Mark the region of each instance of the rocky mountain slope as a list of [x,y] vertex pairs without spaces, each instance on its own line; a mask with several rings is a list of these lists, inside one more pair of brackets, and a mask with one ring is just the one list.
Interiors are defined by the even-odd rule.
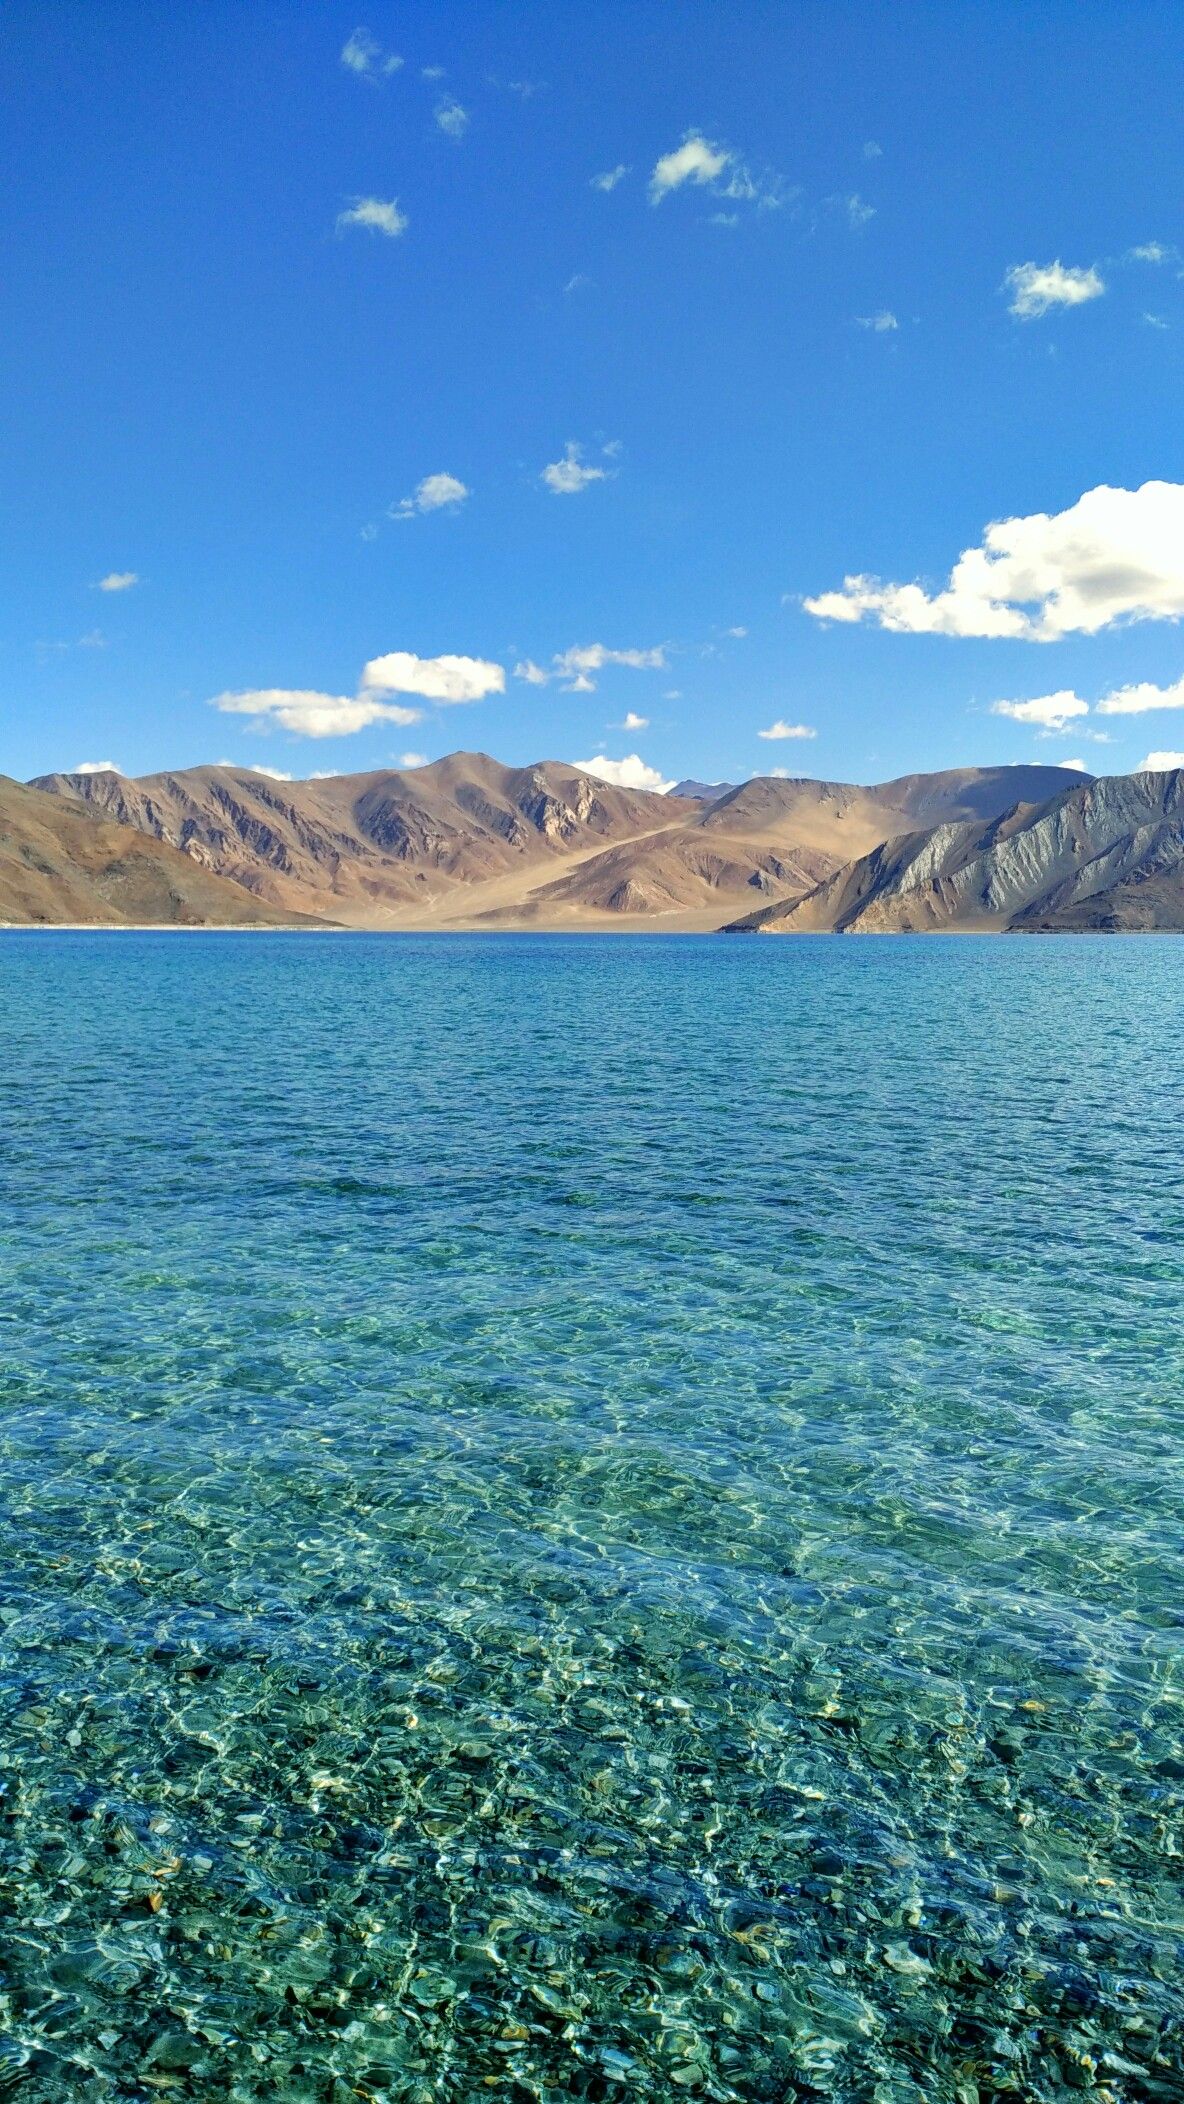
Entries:
[[1039,803],[1021,802],[1001,817],[914,830],[886,841],[829,876],[804,896],[793,896],[731,923],[728,932],[850,932],[1143,930],[1184,928],[1184,770],[1090,779]]
[[561,762],[512,770],[481,754],[459,754],[418,769],[287,783],[243,768],[205,767],[129,780],[112,772],[43,776],[34,787],[85,804],[174,847],[270,904],[354,925],[399,927],[614,926],[631,919],[682,928],[716,929],[756,898],[800,897],[839,867],[889,836],[938,818],[957,820],[1003,811],[1024,795],[1046,796],[1079,777],[1053,768],[969,769],[911,777],[872,787],[760,777],[711,798],[659,795],[616,788]]
[[0,923],[36,926],[69,923],[121,925],[302,925],[305,918],[248,897],[237,885],[169,845],[101,817],[77,804],[0,777]]

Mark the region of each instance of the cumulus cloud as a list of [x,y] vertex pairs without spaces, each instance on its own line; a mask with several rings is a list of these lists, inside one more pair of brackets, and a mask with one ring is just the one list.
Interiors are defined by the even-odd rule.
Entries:
[[591,759],[576,761],[572,763],[582,771],[617,787],[649,791],[665,796],[674,785],[673,779],[664,779],[658,771],[643,761],[639,755],[633,754],[616,760],[601,755]]
[[1088,714],[1088,704],[1070,690],[1062,690],[1051,694],[1026,700],[1000,700],[990,704],[992,713],[1053,733],[1067,730],[1070,721]]
[[212,698],[211,705],[223,713],[248,715],[261,724],[273,723],[298,736],[318,738],[352,735],[382,720],[406,726],[421,720],[423,711],[383,703],[371,695],[338,696],[311,690],[271,690],[225,692]]
[[614,168],[591,177],[590,186],[599,191],[606,194],[610,193],[627,177],[631,170],[627,164],[619,164]]
[[870,315],[855,317],[860,328],[881,334],[898,331],[899,325],[897,318],[891,310],[884,309]]
[[658,159],[650,179],[650,202],[657,204],[673,191],[689,182],[699,186],[716,182],[734,157],[727,148],[714,146],[699,133],[693,131],[686,134],[681,145]]
[[[578,494],[591,484],[609,478],[611,471],[604,467],[583,464],[583,447],[574,441],[568,441],[563,458],[544,467],[540,479],[553,494]],[[602,450],[607,457],[614,457],[620,446],[613,445]]]
[[397,199],[383,200],[376,197],[358,197],[350,208],[340,213],[336,223],[339,230],[353,226],[366,228],[390,238],[402,236],[409,224],[409,218],[399,207]]
[[[362,671],[361,692],[366,699],[375,694],[410,693],[442,706],[474,702],[491,693],[505,692],[505,671],[500,664],[467,656],[446,654],[428,660],[409,652],[391,652],[367,662]],[[409,722],[419,720],[418,713],[395,716],[392,720]]]
[[[730,148],[710,142],[697,129],[686,133],[680,146],[659,158],[649,180],[650,203],[656,206],[672,193],[686,185],[709,188],[715,197],[770,209],[782,203],[785,195],[782,180],[771,172],[757,179]],[[717,223],[735,224],[736,214],[718,213],[713,216]]]
[[1012,267],[1005,275],[1002,289],[1011,293],[1010,312],[1022,321],[1041,317],[1055,307],[1074,307],[1103,295],[1106,287],[1096,268],[1065,267],[1058,260],[1043,266],[1030,261]]
[[359,76],[389,75],[400,69],[404,62],[401,56],[386,52],[365,27],[359,27],[353,31],[341,51],[340,60],[342,65]]
[[545,686],[549,682],[551,675],[542,667],[529,658],[514,663],[513,674],[515,678],[535,686]]
[[98,581],[96,588],[105,593],[119,593],[135,587],[140,581],[138,574],[131,570],[119,572],[113,570]]
[[631,710],[625,714],[621,723],[615,727],[627,731],[638,731],[649,727],[649,719]]
[[1054,641],[1070,633],[1094,634],[1117,623],[1178,618],[1184,613],[1184,485],[1154,480],[1133,491],[1098,485],[1063,512],[1006,519],[987,526],[981,546],[961,553],[943,590],[931,595],[919,584],[887,584],[867,575],[847,575],[841,589],[803,599],[804,609],[818,619],[854,623],[867,618],[894,632]]
[[422,753],[412,751],[403,753],[400,757],[400,768],[411,770],[423,767],[429,764],[428,756]]
[[1158,750],[1148,753],[1137,771],[1173,771],[1179,768],[1184,768],[1184,752],[1165,750]]
[[459,478],[441,471],[423,478],[412,495],[404,498],[390,508],[388,515],[392,518],[404,518],[460,506],[472,492]]
[[98,762],[88,761],[79,763],[70,771],[77,775],[90,775],[110,772],[116,774],[122,774],[123,770],[115,762],[108,760]]
[[1112,691],[1097,702],[1097,713],[1104,715],[1122,715],[1141,714],[1156,710],[1184,708],[1184,678],[1163,689],[1149,682],[1133,684]]
[[1057,763],[1064,769],[1086,773],[1091,772],[1086,762],[1080,756],[1068,759],[1063,759]]
[[770,741],[812,739],[817,735],[816,729],[802,724],[791,724],[779,718],[767,728],[758,730],[757,735],[761,739]]
[[454,99],[447,97],[436,105],[434,113],[436,123],[439,129],[452,139],[457,140],[463,138],[469,126],[470,120],[468,112]]

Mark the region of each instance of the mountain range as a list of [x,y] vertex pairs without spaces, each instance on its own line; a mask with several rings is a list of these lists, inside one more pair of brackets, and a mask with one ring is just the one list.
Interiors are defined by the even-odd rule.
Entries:
[[206,766],[131,779],[111,770],[50,774],[26,786],[0,778],[0,919],[16,923],[134,923],[444,929],[653,927],[682,931],[776,932],[863,929],[1184,926],[1184,794],[1179,773],[1098,779],[1057,767],[961,768],[866,785],[766,776],[739,784],[682,782],[668,795],[621,788],[561,761],[511,769],[482,754],[457,753],[425,767],[290,781],[242,767]]
[[1184,769],[1085,780],[1036,805],[1021,800],[1012,810],[982,822],[945,823],[888,840],[834,872],[805,894],[792,896],[731,923],[727,932],[1035,932],[1184,930]]
[[[387,928],[606,927],[650,924],[685,930],[715,930],[760,903],[798,899],[885,840],[924,827],[996,818],[1023,799],[1043,799],[1082,778],[1057,768],[970,768],[910,776],[871,786],[762,776],[738,785],[686,785],[705,793],[667,796],[617,787],[569,764],[551,761],[511,769],[482,754],[458,753],[421,768],[290,782],[247,769],[213,765],[131,779],[110,771],[44,775],[24,790],[50,812],[91,815],[182,856],[192,868],[239,887],[247,919],[300,916],[338,925]],[[25,917],[54,918],[40,897]]]

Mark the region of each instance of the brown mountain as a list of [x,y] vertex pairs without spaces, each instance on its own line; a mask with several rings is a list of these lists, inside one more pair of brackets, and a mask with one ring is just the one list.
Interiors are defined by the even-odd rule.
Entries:
[[854,859],[806,894],[787,898],[730,924],[728,932],[1112,931],[1184,930],[1184,769],[1084,781],[1040,803],[1019,803],[1004,816],[907,832]]
[[205,767],[129,780],[112,773],[46,776],[33,786],[86,804],[175,848],[271,904],[354,925],[399,927],[618,926],[622,921],[681,928],[717,929],[754,897],[801,896],[842,864],[894,833],[940,818],[959,820],[1001,811],[1025,794],[1043,796],[1081,778],[1053,768],[965,769],[867,787],[813,781],[757,778],[710,800],[617,789],[562,762],[512,770],[483,755],[459,753],[420,769],[287,783],[245,769]]
[[304,918],[246,897],[241,888],[173,847],[101,817],[77,804],[0,777],[0,923],[24,925],[76,923],[100,925],[284,925],[298,923]]

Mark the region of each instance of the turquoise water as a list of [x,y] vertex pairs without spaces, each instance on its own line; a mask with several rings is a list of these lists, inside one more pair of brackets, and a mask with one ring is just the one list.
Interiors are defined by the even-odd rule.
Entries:
[[1184,2094],[1184,1328],[1184,947],[1170,939],[728,941],[82,935],[0,936],[0,2088],[26,2098],[799,2100],[1180,2099]]

